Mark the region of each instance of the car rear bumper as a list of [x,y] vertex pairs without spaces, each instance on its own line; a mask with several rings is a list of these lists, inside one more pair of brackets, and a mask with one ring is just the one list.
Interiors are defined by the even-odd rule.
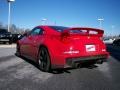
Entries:
[[105,53],[107,54],[92,55],[88,56],[84,56],[70,57],[63,57],[63,59],[61,59],[61,62],[63,63],[57,64],[59,63],[52,65],[52,68],[72,68],[73,66],[73,69],[75,65],[76,67],[78,64],[89,63],[87,64],[91,63],[104,62],[106,62],[109,55],[109,53]]
[[82,57],[74,58],[67,58],[66,61],[66,67],[73,67],[79,64],[86,63],[96,63],[100,61],[105,62],[107,58],[107,55],[97,55],[93,56]]

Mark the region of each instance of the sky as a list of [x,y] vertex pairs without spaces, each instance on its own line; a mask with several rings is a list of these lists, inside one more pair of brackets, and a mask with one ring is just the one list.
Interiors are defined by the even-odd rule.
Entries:
[[[15,2],[12,2],[11,5],[11,23],[16,25],[17,27],[24,28],[28,28],[32,29],[34,27],[42,24],[55,25],[63,26],[78,27],[87,27],[100,28],[99,25],[99,21],[96,19],[101,18],[105,19],[104,20],[102,23],[102,27],[104,30],[106,35],[116,35],[120,34],[120,0],[15,0]],[[7,0],[0,0],[0,22],[1,22],[5,25],[7,25],[8,17],[8,5]],[[43,19],[46,19],[46,21],[43,21]]]

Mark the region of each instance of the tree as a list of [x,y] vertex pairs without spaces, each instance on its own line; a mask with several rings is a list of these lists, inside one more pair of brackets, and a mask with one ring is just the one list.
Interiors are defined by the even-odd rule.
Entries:
[[[30,30],[31,29],[26,29],[17,27],[15,24],[12,24],[10,27],[10,32],[14,34],[24,34],[25,32],[29,32]],[[7,30],[8,29],[8,25],[3,25],[2,21],[1,23],[0,21],[0,29],[6,29]]]
[[10,27],[10,32],[12,33],[16,33],[17,32],[17,28],[15,24],[12,24]]

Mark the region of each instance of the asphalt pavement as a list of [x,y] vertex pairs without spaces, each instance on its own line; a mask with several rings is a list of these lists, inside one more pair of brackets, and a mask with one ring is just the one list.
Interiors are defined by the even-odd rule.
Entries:
[[106,62],[102,64],[99,65],[97,64],[93,66],[83,66],[82,68],[76,69],[69,69],[59,70],[51,73],[43,72],[38,69],[36,64],[30,61],[23,58],[17,57],[15,54],[15,46],[11,47],[0,47],[0,90],[120,90],[120,47],[116,46],[108,45],[108,51],[110,52],[111,56],[109,57],[108,62]]

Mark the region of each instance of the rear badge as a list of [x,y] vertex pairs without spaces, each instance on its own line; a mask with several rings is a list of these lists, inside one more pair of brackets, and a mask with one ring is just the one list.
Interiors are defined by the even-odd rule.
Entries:
[[88,36],[88,39],[90,39],[90,36]]

